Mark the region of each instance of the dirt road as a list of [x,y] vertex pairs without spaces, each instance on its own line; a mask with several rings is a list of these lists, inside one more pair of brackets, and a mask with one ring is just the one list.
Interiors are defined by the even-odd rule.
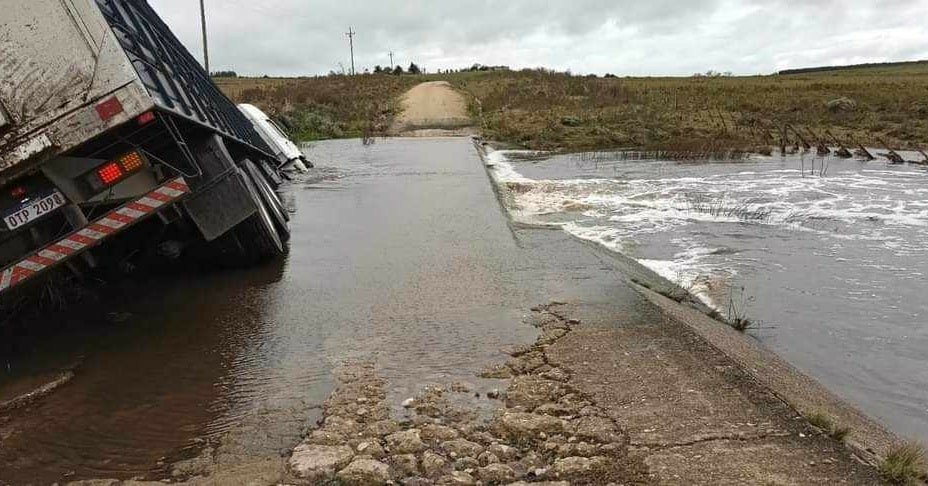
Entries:
[[469,129],[471,120],[467,112],[467,104],[465,98],[451,87],[447,81],[433,81],[419,84],[407,92],[403,97],[402,102],[403,112],[396,120],[391,130],[392,134],[407,136],[421,136],[468,135],[473,132]]

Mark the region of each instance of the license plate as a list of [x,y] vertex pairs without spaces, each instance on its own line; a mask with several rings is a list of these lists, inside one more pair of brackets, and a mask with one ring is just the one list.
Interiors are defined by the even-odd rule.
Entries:
[[19,206],[5,213],[3,219],[8,229],[13,230],[19,229],[33,221],[67,204],[67,201],[59,191],[55,190],[54,192],[46,196],[21,203]]

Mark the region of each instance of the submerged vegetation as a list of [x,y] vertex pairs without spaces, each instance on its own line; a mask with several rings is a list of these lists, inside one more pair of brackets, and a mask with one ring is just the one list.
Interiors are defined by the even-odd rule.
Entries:
[[773,214],[773,207],[764,199],[753,199],[741,201],[734,201],[726,198],[708,194],[688,194],[685,203],[685,210],[709,215],[718,218],[728,218],[746,222],[768,222]]
[[714,76],[679,78],[633,78],[581,76],[541,69],[517,71],[492,70],[409,76],[365,75],[285,79],[265,78],[217,78],[221,88],[237,102],[252,102],[285,122],[299,140],[364,136],[366,132],[383,133],[398,110],[398,97],[407,89],[421,81],[446,80],[470,97],[472,114],[480,123],[484,137],[532,149],[578,151],[612,148],[634,148],[668,151],[680,155],[718,152],[731,149],[769,153],[770,147],[798,144],[800,136],[811,145],[839,142],[853,148],[859,145],[915,149],[922,140],[928,140],[928,62],[893,66],[852,68],[783,75],[742,77]]

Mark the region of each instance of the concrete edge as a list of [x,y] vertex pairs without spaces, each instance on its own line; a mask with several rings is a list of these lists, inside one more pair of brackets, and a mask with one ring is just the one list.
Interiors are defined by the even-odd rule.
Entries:
[[[836,424],[851,429],[845,443],[863,460],[876,467],[894,445],[901,443],[901,439],[881,424],[836,395],[816,380],[801,371],[751,337],[706,314],[707,308],[693,296],[682,303],[664,296],[667,289],[683,290],[631,258],[586,241],[580,240],[616,265],[622,279],[654,304],[663,314],[690,331],[730,359],[761,386],[768,390],[804,418],[816,412],[831,415]],[[487,166],[487,155],[493,151],[493,146],[474,136],[474,146],[483,162],[494,191],[514,233],[520,226],[505,209],[503,197]]]

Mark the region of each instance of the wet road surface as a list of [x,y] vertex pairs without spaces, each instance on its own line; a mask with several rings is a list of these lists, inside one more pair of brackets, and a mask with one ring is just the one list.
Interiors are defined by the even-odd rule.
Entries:
[[0,484],[44,483],[94,477],[161,477],[170,474],[173,462],[193,456],[209,445],[218,463],[285,454],[317,420],[322,402],[332,388],[332,368],[349,359],[372,360],[390,385],[389,398],[394,406],[425,384],[459,379],[480,385],[474,374],[488,363],[501,360],[500,346],[534,340],[535,331],[521,321],[530,307],[558,299],[608,307],[619,320],[651,320],[654,311],[615,277],[614,270],[593,250],[558,231],[512,231],[496,199],[481,162],[469,139],[386,140],[366,147],[356,140],[317,143],[308,153],[321,169],[283,189],[294,212],[289,256],[284,261],[251,270],[205,274],[174,273],[123,286],[104,303],[88,305],[52,318],[62,331],[30,338],[16,355],[5,357],[0,395],[34,376],[76,364],[74,380],[47,398],[0,420]]

